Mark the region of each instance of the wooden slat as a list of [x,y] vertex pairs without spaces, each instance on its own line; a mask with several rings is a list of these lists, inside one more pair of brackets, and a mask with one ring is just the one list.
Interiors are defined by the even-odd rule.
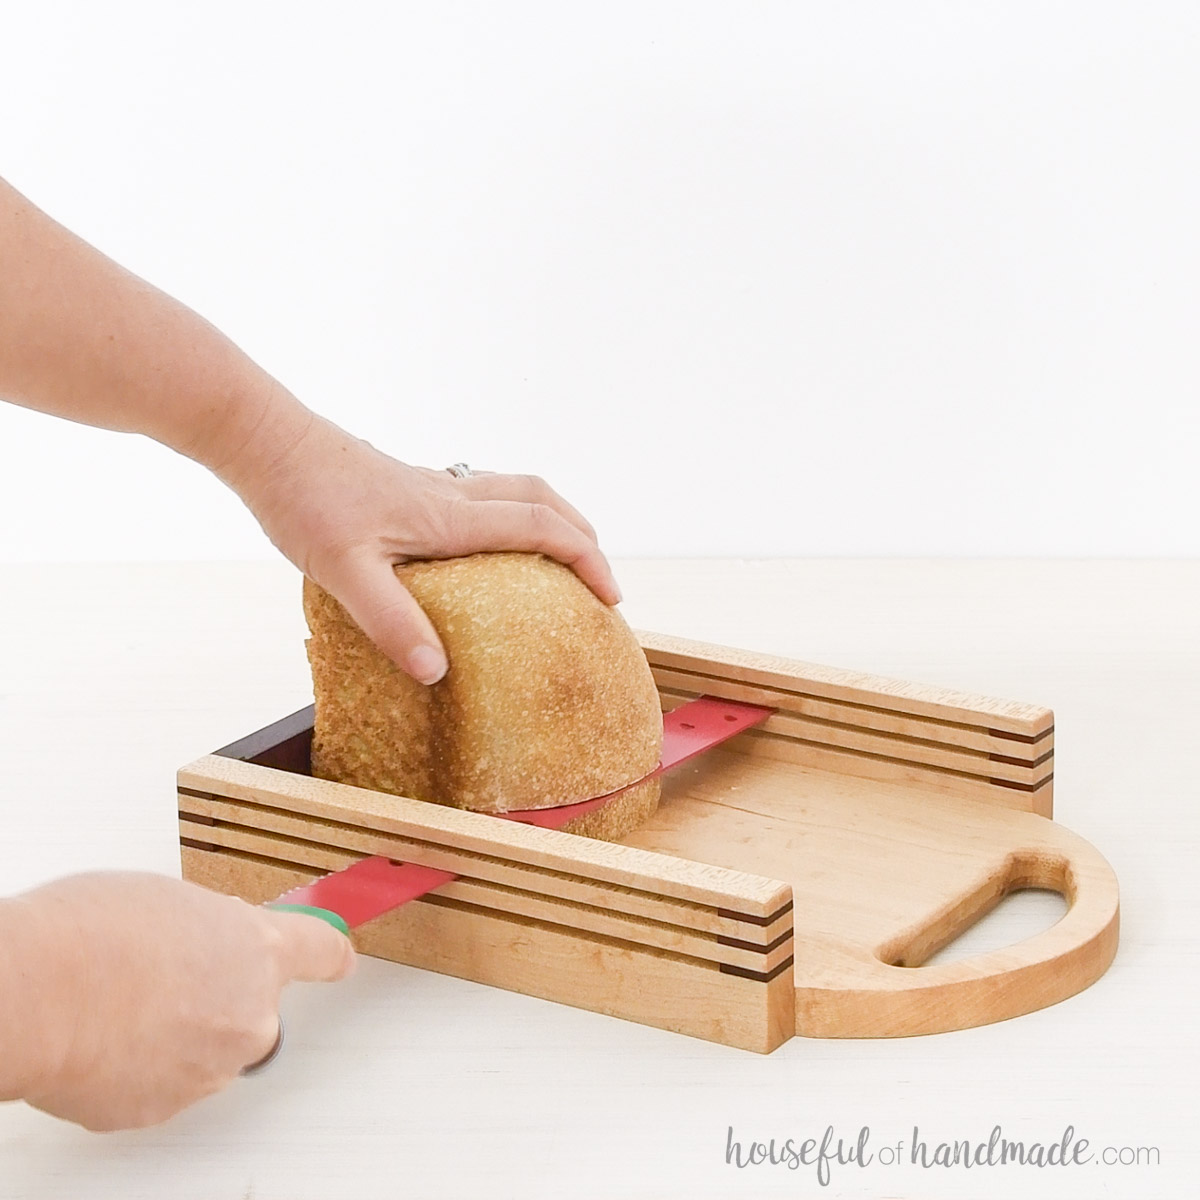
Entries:
[[[783,940],[769,950],[748,947],[741,938],[735,946],[730,939],[662,922],[620,914],[599,906],[580,904],[477,880],[460,879],[441,885],[436,893],[440,898],[454,900],[498,913],[629,942],[757,972],[769,972],[792,954],[790,930],[786,930]],[[285,867],[325,873],[340,870],[359,860],[363,855],[293,838],[284,838],[241,827],[193,822],[185,817],[180,820],[181,838],[265,859]]]
[[1052,726],[1034,739],[993,730],[984,726],[937,720],[868,705],[823,699],[803,692],[725,679],[715,674],[654,667],[652,673],[660,691],[671,695],[692,697],[706,695],[774,708],[780,713],[845,727],[911,738],[941,746],[1005,755],[1031,762],[1041,757],[1054,746],[1054,732]]
[[376,831],[431,841],[472,852],[499,855],[519,862],[738,912],[753,917],[772,917],[791,900],[790,887],[781,881],[633,849],[629,847],[507,821],[482,814],[427,803],[209,755],[182,769],[177,777],[181,788],[240,798],[311,816],[347,821]]
[[760,684],[826,698],[870,705],[890,710],[1001,730],[1023,736],[1038,736],[1053,726],[1053,714],[1049,709],[1021,702],[987,697],[784,658],[706,644],[646,631],[636,632],[652,668],[661,667],[714,675],[728,680]]
[[[767,734],[813,745],[860,752],[878,757],[951,771],[987,781],[1002,780],[1025,784],[1032,788],[1040,785],[1053,771],[1053,752],[1048,750],[1037,763],[1017,764],[1006,761],[1009,756],[937,745],[914,739],[781,714],[770,718],[754,730],[755,735]],[[660,698],[682,703],[694,698],[689,694],[660,690]]]
[[[790,909],[761,924],[722,914],[722,909],[506,860],[497,856],[463,851],[421,840],[380,833],[345,822],[305,817],[268,806],[214,796],[179,793],[180,815],[194,822],[214,822],[309,841],[321,845],[355,852],[359,856],[382,854],[393,859],[453,871],[461,875],[506,887],[678,926],[698,932],[769,946],[791,927]],[[204,831],[198,828],[188,836],[204,841]]]

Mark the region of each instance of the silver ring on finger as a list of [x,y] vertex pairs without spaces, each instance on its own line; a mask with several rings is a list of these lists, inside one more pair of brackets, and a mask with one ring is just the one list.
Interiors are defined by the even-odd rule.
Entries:
[[471,477],[474,473],[467,463],[463,462],[458,462],[444,469],[455,478],[466,478]]
[[278,1033],[274,1044],[265,1056],[259,1060],[242,1068],[239,1074],[244,1077],[254,1075],[263,1071],[277,1058],[283,1047],[285,1038],[284,1022],[281,1014],[278,1018]]

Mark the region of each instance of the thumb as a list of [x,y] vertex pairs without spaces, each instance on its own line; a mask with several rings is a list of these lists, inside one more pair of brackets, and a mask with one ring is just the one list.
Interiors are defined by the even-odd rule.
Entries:
[[279,912],[269,909],[262,910],[281,936],[276,955],[284,981],[331,982],[346,978],[356,968],[356,955],[348,937],[320,918],[300,913]]
[[396,576],[392,564],[384,560],[356,558],[343,563],[327,589],[337,598],[352,618],[375,644],[394,662],[417,681],[426,684],[436,683],[447,671],[446,655],[436,631],[421,607]]

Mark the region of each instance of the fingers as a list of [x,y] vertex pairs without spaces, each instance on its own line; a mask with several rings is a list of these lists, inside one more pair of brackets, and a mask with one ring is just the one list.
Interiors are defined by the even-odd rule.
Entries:
[[[595,531],[579,512],[537,476],[481,473],[458,479],[428,468],[412,468],[384,458],[386,469],[375,490],[368,489],[364,527],[357,538],[341,536],[342,548],[320,573],[306,572],[341,602],[350,616],[383,653],[420,683],[434,684],[446,674],[447,655],[431,622],[395,575],[394,564],[413,558],[450,558],[485,551],[537,551],[568,565],[604,604],[618,604],[622,596],[611,569],[597,543]],[[412,492],[416,475],[429,481],[409,496],[409,503],[398,510],[394,496]],[[381,456],[373,452],[365,474],[375,480]],[[312,554],[289,555],[299,564],[305,564]]]
[[[356,957],[349,938],[323,920],[310,915],[262,909],[262,913],[275,927],[280,936],[277,955],[283,981],[332,982],[345,978],[355,969]],[[275,1034],[273,1025],[268,1039],[264,1030],[265,1053],[270,1050]]]
[[365,554],[347,556],[340,566],[337,577],[329,580],[328,590],[336,595],[351,617],[385,654],[421,683],[433,684],[443,677],[447,669],[447,657],[434,627],[416,601],[397,579],[392,564],[384,558]]
[[459,489],[470,500],[510,500],[545,505],[556,512],[593,542],[597,543],[597,536],[593,527],[580,513],[541,478],[533,475],[492,474],[484,472],[459,480]]
[[571,567],[580,578],[604,603],[617,604],[622,597],[607,560],[594,541],[552,507],[536,502],[494,499],[482,500],[463,507],[462,514],[463,527],[460,539],[469,549],[460,549],[459,553],[493,550],[513,550],[543,553]]

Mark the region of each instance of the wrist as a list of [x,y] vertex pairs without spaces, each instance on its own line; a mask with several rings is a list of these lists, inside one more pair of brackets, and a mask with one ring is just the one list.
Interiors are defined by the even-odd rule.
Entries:
[[318,479],[354,470],[355,457],[345,453],[363,444],[332,422],[312,412],[289,396],[289,402],[267,410],[222,468],[209,468],[238,494],[279,549],[304,569],[295,555],[297,547],[287,531],[296,532],[298,516],[309,509],[308,500]]
[[194,432],[189,444],[173,447],[207,468],[248,503],[265,488],[268,481],[279,472],[306,436],[318,418],[276,381],[267,377],[262,383],[233,394],[211,412],[205,425]]

